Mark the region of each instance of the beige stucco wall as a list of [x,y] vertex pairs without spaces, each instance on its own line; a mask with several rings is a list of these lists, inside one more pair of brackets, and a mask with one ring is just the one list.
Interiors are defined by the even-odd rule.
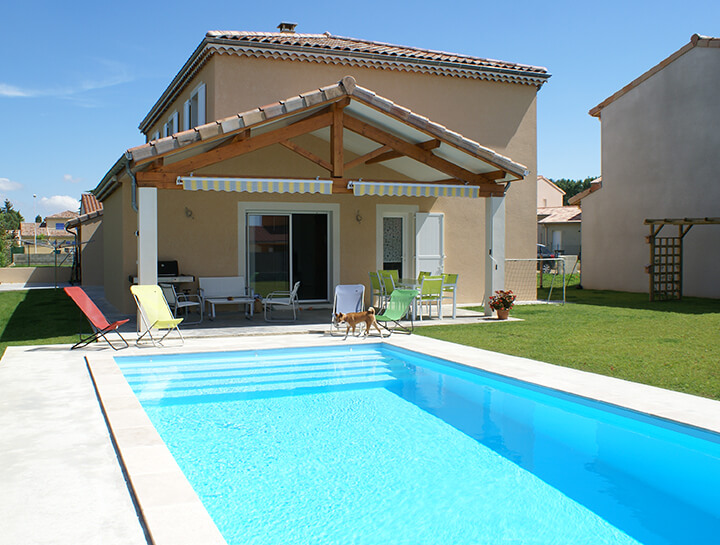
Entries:
[[[650,229],[642,223],[645,218],[718,217],[720,154],[720,132],[717,121],[720,117],[720,102],[716,96],[720,85],[720,49],[697,46],[627,93],[608,105],[601,111],[603,188],[582,200],[583,226],[582,284],[588,288],[649,292],[649,278],[643,268],[650,262],[649,247],[644,240]],[[720,284],[717,280],[720,267],[720,226],[694,226],[684,240],[684,295],[720,298]],[[664,227],[662,233],[675,236],[678,228]]]
[[[191,83],[185,87],[169,107],[153,124],[145,134],[147,141],[157,130],[162,138],[163,134],[163,127],[173,113],[177,110],[178,116],[178,130],[183,131],[184,115],[184,104],[190,97],[197,87],[203,82],[206,86],[206,97],[210,97],[214,92],[215,78],[215,63],[207,63],[197,73]],[[218,118],[215,115],[214,101],[208,98],[206,98],[206,123]]]
[[71,271],[71,267],[32,267],[5,267],[0,269],[0,284],[6,283],[21,284],[52,284],[57,280],[58,283],[66,283],[70,281]]
[[563,192],[555,185],[543,179],[538,179],[537,184],[537,208],[546,207],[558,207],[563,206]]
[[128,276],[137,274],[137,239],[135,235],[137,228],[137,214],[132,210],[131,201],[132,192],[129,177],[124,173],[119,179],[121,186],[103,201],[103,259],[105,295],[108,301],[124,312],[131,312],[134,305],[129,289]]
[[80,234],[81,272],[82,285],[87,286],[92,286],[103,285],[104,279],[104,241],[102,215],[85,222],[79,226],[78,230]]

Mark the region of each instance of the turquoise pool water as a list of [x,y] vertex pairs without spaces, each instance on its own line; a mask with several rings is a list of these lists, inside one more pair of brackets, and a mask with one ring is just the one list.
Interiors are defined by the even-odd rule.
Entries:
[[115,358],[143,406],[229,544],[405,544],[409,545],[518,544],[643,544],[717,543],[720,530],[720,440],[717,435],[453,364],[386,345]]

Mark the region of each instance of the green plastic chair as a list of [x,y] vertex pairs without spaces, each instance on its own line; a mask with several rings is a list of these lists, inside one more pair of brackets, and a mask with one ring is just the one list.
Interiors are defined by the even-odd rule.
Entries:
[[443,274],[443,299],[452,297],[452,318],[455,319],[456,318],[457,290],[458,274]]
[[423,311],[423,305],[427,304],[428,310],[428,317],[432,318],[432,306],[434,303],[437,307],[438,318],[442,318],[442,302],[443,280],[442,276],[428,276],[423,278],[419,295],[418,296],[417,303],[419,306],[419,312],[420,320],[422,321]]
[[426,277],[431,276],[431,273],[427,271],[420,271],[417,279],[418,284],[421,284],[423,279]]
[[388,270],[380,270],[377,272],[381,275],[385,274],[390,275],[393,279],[393,280],[397,285],[399,278],[399,274],[398,270],[394,269],[390,269]]
[[[392,293],[386,307],[382,313],[376,316],[376,321],[392,334],[397,328],[409,334],[413,332],[414,328],[413,319],[413,313],[410,308],[418,294],[418,291],[414,289],[395,289]],[[399,323],[406,315],[410,315],[410,328]],[[391,322],[395,325],[392,329],[388,326]]]
[[[377,271],[373,272],[369,272],[371,288],[371,305],[377,308],[383,306],[384,302],[384,296],[383,287],[379,275]],[[374,303],[377,298],[377,305]]]
[[[157,285],[133,285],[130,289],[140,312],[141,318],[141,324],[144,331],[138,338],[136,342],[138,345],[146,334],[155,346],[161,345],[163,340],[175,329],[184,345],[184,339],[178,327],[184,318],[175,318],[162,292],[161,288]],[[166,332],[159,338],[154,337],[152,332],[153,330]]]
[[[383,290],[383,307],[387,304],[394,290],[396,289],[395,286],[397,282],[397,271],[381,270],[378,273],[382,286]],[[393,271],[395,274],[393,277]]]

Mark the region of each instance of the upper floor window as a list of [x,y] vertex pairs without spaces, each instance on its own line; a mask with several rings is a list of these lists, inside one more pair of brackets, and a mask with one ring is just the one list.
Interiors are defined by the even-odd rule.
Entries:
[[151,141],[156,140],[160,138],[160,131],[156,131],[150,136],[149,141]]
[[178,132],[178,111],[174,111],[168,119],[168,121],[164,124],[163,129],[163,136],[165,137],[169,136]]
[[55,229],[58,230],[63,230],[65,227],[65,223],[63,223],[57,222],[59,223],[55,223]]
[[192,91],[189,101],[188,99],[184,104],[183,131],[206,123],[206,88],[205,84],[201,84]]

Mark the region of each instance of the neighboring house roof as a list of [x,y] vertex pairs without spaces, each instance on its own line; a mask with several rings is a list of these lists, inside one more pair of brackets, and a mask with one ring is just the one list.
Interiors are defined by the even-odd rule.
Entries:
[[319,34],[303,34],[287,32],[208,31],[203,40],[139,125],[141,131],[146,132],[208,59],[214,54],[225,54],[250,57],[278,59],[403,71],[429,73],[439,75],[532,85],[539,88],[550,76],[546,68],[431,50],[338,36],[329,33]]
[[683,55],[696,47],[720,48],[720,38],[702,36],[695,34],[691,37],[691,41],[683,47],[637,78],[589,111],[589,115],[600,118],[601,110],[645,81],[663,69]]
[[[437,157],[459,164],[479,175],[501,170],[504,176],[493,181],[500,183],[524,178],[529,171],[526,167],[447,128],[407,109],[358,85],[353,77],[347,75],[340,82],[268,105],[250,110],[129,149],[104,177],[94,192],[102,200],[116,188],[118,174],[132,165],[138,170],[149,166],[150,162],[168,154],[201,153],[208,150],[248,129],[257,129],[264,126],[290,123],[345,97],[352,99],[344,109],[361,120],[381,124],[400,138],[419,143],[430,137],[438,139],[441,145],[432,151]],[[428,166],[413,163],[411,172],[408,168],[408,158],[398,158],[390,168],[422,181],[425,175],[430,182],[437,171]],[[364,144],[358,139],[353,142],[359,145]],[[359,156],[367,152],[359,150]]]
[[[73,235],[64,229],[58,229],[46,227],[41,227],[40,224],[28,222],[24,222],[20,224],[20,232],[19,234],[21,238],[33,238],[36,234],[39,236],[44,236],[50,238],[63,238],[72,237]],[[51,217],[57,217],[56,215]]]
[[568,204],[573,205],[580,203],[582,199],[602,188],[602,177],[598,177],[598,178],[592,181],[589,188],[579,193],[568,199]]
[[561,207],[546,207],[537,209],[538,218],[538,223],[544,224],[555,223],[577,223],[581,221],[581,210],[579,206],[563,206]]
[[68,210],[62,212],[60,212],[46,217],[46,221],[48,219],[64,219],[77,217],[79,214],[76,212]]

